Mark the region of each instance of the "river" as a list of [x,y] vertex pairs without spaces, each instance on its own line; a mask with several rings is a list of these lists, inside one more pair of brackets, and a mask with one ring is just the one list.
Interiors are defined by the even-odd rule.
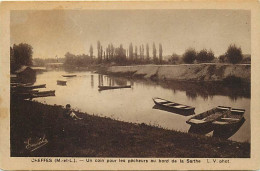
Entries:
[[[53,105],[63,105],[70,104],[74,110],[96,115],[103,117],[107,117],[122,121],[137,123],[145,123],[149,125],[153,125],[164,128],[184,132],[191,132],[190,124],[186,124],[186,120],[193,115],[187,116],[158,109],[154,107],[153,97],[160,97],[171,101],[196,107],[195,113],[203,112],[219,105],[226,106],[230,106],[234,108],[242,108],[246,110],[244,117],[245,121],[235,130],[228,134],[229,139],[241,142],[250,142],[250,93],[243,87],[237,88],[220,85],[209,84],[170,82],[156,82],[145,80],[140,80],[116,77],[87,72],[81,72],[67,73],[64,71],[50,71],[37,75],[37,80],[35,84],[46,84],[46,90],[56,90],[55,96],[35,99],[36,101]],[[98,85],[132,85],[133,88],[98,91]],[[57,85],[57,80],[67,80],[67,86]],[[65,74],[75,74],[78,76],[69,78],[61,77]],[[212,131],[206,134],[208,136],[216,136]]]

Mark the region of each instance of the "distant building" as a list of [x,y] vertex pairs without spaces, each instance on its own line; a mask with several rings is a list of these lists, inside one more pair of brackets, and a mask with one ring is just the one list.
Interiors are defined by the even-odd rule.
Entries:
[[16,69],[15,73],[17,77],[17,81],[23,83],[34,83],[36,80],[36,71],[31,68],[32,67],[26,66],[21,66],[17,71]]

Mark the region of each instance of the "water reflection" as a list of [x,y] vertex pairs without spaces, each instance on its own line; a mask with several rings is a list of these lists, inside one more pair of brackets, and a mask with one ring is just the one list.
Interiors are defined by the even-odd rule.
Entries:
[[194,114],[194,111],[184,111],[176,109],[172,109],[174,108],[170,109],[162,106],[156,105],[155,106],[154,104],[153,109],[163,110],[164,111],[170,112],[176,114],[183,115],[184,116],[188,116]]
[[234,135],[241,127],[244,123],[245,122],[245,118],[242,118],[241,121],[235,124],[230,125],[226,126],[219,127],[215,128],[213,133],[213,137],[217,137],[225,139],[227,139]]
[[98,75],[98,84],[99,86],[103,86],[103,75]]
[[[237,141],[250,141],[250,89],[237,86],[238,87],[233,87],[224,85],[211,83],[205,84],[186,82],[155,82],[153,81],[109,76],[88,72],[77,72],[77,77],[69,78],[64,78],[67,82],[67,86],[57,86],[56,81],[61,79],[61,75],[69,74],[63,71],[58,72],[47,72],[37,75],[37,84],[46,84],[47,89],[52,90],[56,90],[56,96],[54,97],[39,98],[35,100],[49,104],[65,105],[69,103],[76,109],[86,113],[113,118],[128,122],[139,123],[144,123],[154,125],[158,125],[164,128],[185,132],[196,132],[205,133],[210,131],[206,129],[190,128],[190,124],[186,124],[187,115],[156,108],[152,99],[154,97],[158,97],[178,103],[196,107],[195,109],[195,113],[200,113],[210,109],[219,105],[231,106],[235,108],[242,108],[246,109],[245,116],[246,122],[241,127],[230,139]],[[119,86],[130,85],[134,88],[128,89],[116,89],[102,93],[98,91],[98,85],[109,86]]]
[[91,86],[93,89],[94,85],[94,77],[95,76],[91,75]]
[[[133,80],[139,83],[139,84],[150,85],[154,85],[155,88],[158,85],[163,87],[164,88],[172,90],[173,94],[177,93],[179,91],[183,91],[187,94],[185,95],[192,100],[196,100],[198,97],[202,97],[204,100],[211,99],[216,95],[222,95],[227,96],[233,101],[235,101],[240,98],[249,98],[251,97],[250,84],[227,84],[215,82],[216,83],[210,82],[206,83],[192,82],[169,81],[165,81],[157,82],[149,80],[139,80],[135,79]],[[116,78],[111,77],[111,78],[116,79]],[[123,79],[125,78],[120,78]]]

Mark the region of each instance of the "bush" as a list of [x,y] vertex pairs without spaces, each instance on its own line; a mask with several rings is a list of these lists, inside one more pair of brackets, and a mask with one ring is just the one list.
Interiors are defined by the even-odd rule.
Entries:
[[202,50],[198,53],[196,58],[197,62],[201,62],[200,63],[204,62],[208,62],[212,61],[215,57],[213,52],[211,51],[212,50],[208,51],[205,49]]
[[180,59],[179,55],[178,55],[175,53],[174,52],[168,60],[169,63],[173,64],[177,64],[178,63]]
[[219,62],[223,63],[226,62],[226,56],[224,55],[220,55],[219,58]]
[[235,64],[241,62],[243,58],[242,53],[242,51],[240,47],[239,48],[234,44],[235,45],[230,45],[228,48],[227,52],[225,54],[226,57],[228,62]]
[[196,58],[197,53],[196,53],[195,49],[189,48],[188,51],[187,49],[183,55],[183,59],[184,63],[189,63],[189,64],[193,63]]

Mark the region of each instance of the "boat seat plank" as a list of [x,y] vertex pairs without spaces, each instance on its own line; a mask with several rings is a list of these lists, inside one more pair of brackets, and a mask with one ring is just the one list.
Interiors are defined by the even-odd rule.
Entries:
[[233,118],[220,118],[223,120],[232,120],[237,121],[241,119]]
[[218,121],[214,121],[213,124],[224,125],[226,125],[230,123],[228,122],[224,122]]
[[165,106],[170,106],[175,105],[175,103],[171,103],[173,102],[165,104]]
[[175,108],[183,108],[188,106],[181,105],[177,105],[179,106],[175,106]]
[[157,103],[158,102],[160,103],[163,102],[168,102],[168,101],[160,99],[155,99]]
[[233,109],[232,108],[231,112],[241,112],[241,113],[245,112],[245,110]]
[[230,108],[226,107],[219,107],[219,106],[216,108],[221,109],[225,109],[226,110]]
[[196,119],[190,119],[189,122],[196,124],[205,123],[205,121]]

